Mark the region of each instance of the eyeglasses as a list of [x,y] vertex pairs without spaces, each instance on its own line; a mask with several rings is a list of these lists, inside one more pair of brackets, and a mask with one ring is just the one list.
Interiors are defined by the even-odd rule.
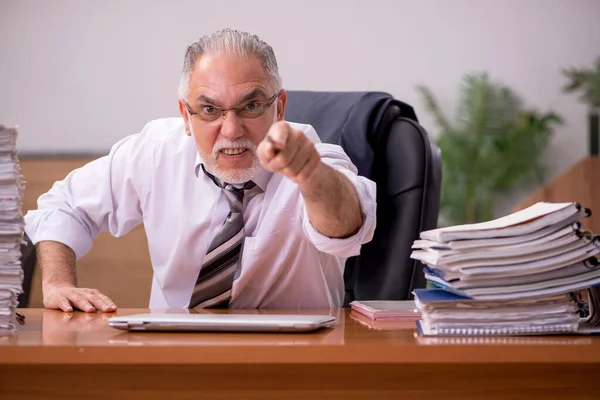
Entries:
[[188,103],[184,101],[187,109],[190,115],[198,115],[199,118],[207,122],[211,122],[215,121],[221,117],[225,118],[227,111],[234,111],[236,115],[243,119],[254,119],[262,116],[273,103],[281,93],[281,91],[279,91],[269,99],[265,104],[257,101],[251,101],[236,107],[228,108],[221,108],[210,105],[203,105],[200,110],[197,112],[192,111]]

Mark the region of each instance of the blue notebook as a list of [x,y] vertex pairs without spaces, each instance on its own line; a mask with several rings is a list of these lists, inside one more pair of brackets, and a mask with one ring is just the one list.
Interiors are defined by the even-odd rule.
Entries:
[[453,292],[443,289],[439,288],[437,289],[416,289],[412,291],[416,298],[423,303],[431,303],[452,301],[465,300],[473,299],[469,297]]

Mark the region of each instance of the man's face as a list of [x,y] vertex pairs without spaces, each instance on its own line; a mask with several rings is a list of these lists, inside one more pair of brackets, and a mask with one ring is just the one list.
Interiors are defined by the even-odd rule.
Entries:
[[[191,111],[196,114],[189,115],[185,104],[181,99],[179,103],[180,111],[186,122],[186,132],[193,137],[206,169],[221,180],[230,183],[244,183],[251,179],[261,168],[256,153],[256,148],[263,139],[270,127],[275,121],[283,119],[286,99],[285,92],[274,98],[278,92],[257,57],[242,58],[236,55],[227,54],[203,55],[197,62],[190,78],[187,102]],[[234,109],[227,111],[225,117],[221,110],[235,107],[239,112],[239,116]],[[272,104],[267,108],[266,104],[273,99]]]

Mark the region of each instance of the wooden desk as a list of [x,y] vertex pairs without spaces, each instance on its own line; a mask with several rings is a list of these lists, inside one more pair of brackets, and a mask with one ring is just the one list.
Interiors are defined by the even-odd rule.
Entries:
[[[596,380],[600,374],[600,338],[582,337],[544,337],[489,339],[423,340],[415,336],[413,329],[375,330],[361,324],[346,310],[333,310],[339,321],[337,327],[310,333],[261,334],[155,333],[126,333],[106,326],[107,314],[65,313],[38,309],[25,309],[26,321],[17,335],[0,337],[0,399],[98,399],[102,398],[153,399],[243,398],[248,399],[303,399],[307,398],[368,399],[551,399],[598,399]],[[130,314],[149,310],[119,310],[117,314]]]

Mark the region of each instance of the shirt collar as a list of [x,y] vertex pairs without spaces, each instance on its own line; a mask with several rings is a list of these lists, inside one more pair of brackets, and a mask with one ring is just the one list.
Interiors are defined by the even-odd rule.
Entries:
[[[257,186],[261,188],[264,193],[268,183],[273,173],[261,167],[258,172],[252,180]],[[197,178],[199,176],[199,172],[203,161],[199,153],[196,151],[195,169],[194,170]]]

